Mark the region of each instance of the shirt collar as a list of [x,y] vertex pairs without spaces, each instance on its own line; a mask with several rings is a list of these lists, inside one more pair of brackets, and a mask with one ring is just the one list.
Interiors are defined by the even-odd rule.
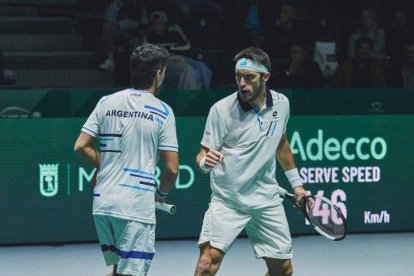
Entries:
[[[253,109],[253,107],[248,103],[241,100],[238,91],[237,94],[237,99],[239,103],[243,110],[243,111],[247,112]],[[272,95],[270,91],[270,89],[266,88],[266,107],[272,107],[273,105],[273,100]]]

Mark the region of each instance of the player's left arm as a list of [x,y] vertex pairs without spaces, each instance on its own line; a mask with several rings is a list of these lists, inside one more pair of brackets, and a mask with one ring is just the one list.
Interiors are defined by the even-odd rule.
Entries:
[[276,157],[278,161],[282,167],[291,185],[294,190],[295,195],[299,198],[303,197],[306,193],[294,161],[293,154],[289,143],[286,134],[283,134],[281,138],[280,142],[276,151]]
[[95,168],[99,168],[100,162],[100,154],[96,149],[94,146],[94,142],[96,141],[96,138],[84,132],[81,132],[76,142],[75,141],[74,151],[78,153],[90,164]]

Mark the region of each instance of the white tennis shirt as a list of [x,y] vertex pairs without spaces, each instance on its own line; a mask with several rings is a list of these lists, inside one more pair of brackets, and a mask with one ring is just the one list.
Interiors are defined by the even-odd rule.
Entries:
[[99,146],[101,154],[100,167],[97,184],[94,190],[93,214],[102,215],[108,215],[120,218],[148,223],[155,223],[155,209],[154,194],[156,186],[155,179],[155,171],[158,158],[158,150],[173,151],[178,151],[176,132],[175,118],[172,110],[169,106],[146,91],[127,89],[102,98],[83,126],[82,131],[94,137],[99,138]]
[[241,101],[238,97],[238,92],[234,93],[216,103],[211,108],[207,120],[201,144],[207,148],[220,151],[224,156],[224,160],[211,171],[210,178],[212,194],[241,207],[256,208],[263,207],[281,201],[277,191],[278,183],[275,178],[276,170],[276,151],[282,135],[286,130],[286,125],[289,118],[289,100],[283,95],[271,90],[267,90],[266,106],[260,111],[253,108],[247,103]]

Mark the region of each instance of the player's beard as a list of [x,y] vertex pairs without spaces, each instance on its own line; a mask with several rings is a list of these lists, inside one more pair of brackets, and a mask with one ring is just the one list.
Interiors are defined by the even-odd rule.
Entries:
[[245,94],[244,94],[239,90],[240,97],[243,102],[247,102],[252,105],[254,105],[255,101],[262,95],[262,92],[266,90],[266,82],[262,80],[260,80],[260,84],[258,86],[252,87],[251,92],[252,93],[248,92]]

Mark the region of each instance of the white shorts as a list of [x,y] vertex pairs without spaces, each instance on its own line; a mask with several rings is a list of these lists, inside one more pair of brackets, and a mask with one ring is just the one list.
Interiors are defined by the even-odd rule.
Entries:
[[106,265],[117,265],[117,273],[128,275],[147,275],[150,266],[155,253],[154,245],[155,239],[155,224],[149,224],[117,218],[109,216],[99,215],[94,215],[94,219],[97,232]]
[[282,202],[276,205],[253,210],[240,210],[216,197],[213,197],[204,217],[202,229],[199,240],[199,246],[209,241],[211,246],[221,250],[225,253],[228,251],[234,241],[243,229],[246,228],[247,234],[253,246],[256,258],[261,258],[266,257],[278,259],[291,259],[293,256],[292,243],[288,224]]

